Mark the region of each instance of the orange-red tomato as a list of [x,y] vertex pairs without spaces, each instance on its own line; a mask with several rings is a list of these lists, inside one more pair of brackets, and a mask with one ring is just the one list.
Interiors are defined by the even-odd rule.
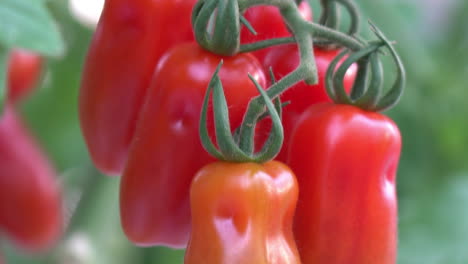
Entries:
[[29,94],[30,94],[40,78],[42,70],[42,64],[43,60],[41,56],[33,52],[21,49],[13,49],[10,54],[8,68],[7,83],[8,81],[7,97],[9,101],[15,103]]
[[46,157],[14,111],[10,105],[6,105],[0,120],[0,230],[10,237],[19,245],[29,250],[40,250],[49,247],[58,239],[62,229],[62,208],[60,190],[55,178],[55,172]]
[[[129,154],[129,158],[121,182],[120,202],[121,220],[125,233],[130,240],[139,245],[165,245],[173,247],[185,247],[189,237],[190,223],[189,189],[192,178],[199,169],[213,160],[201,145],[198,133],[200,114],[205,93],[212,76],[221,59],[225,61],[219,73],[225,92],[230,113],[231,128],[235,129],[241,122],[249,99],[260,94],[246,73],[250,73],[264,88],[267,80],[261,66],[257,59],[252,54],[241,54],[230,57],[221,57],[204,50],[195,43],[180,44],[167,52],[158,65],[145,105],[143,109]],[[212,114],[209,114],[209,131],[213,132]]]
[[365,111],[353,106],[326,103],[312,106],[302,115],[292,135],[288,158],[288,164],[295,173],[300,187],[299,200],[294,220],[294,233],[302,262],[306,264],[324,263],[331,264],[395,264],[397,245],[397,200],[395,188],[395,180],[401,145],[400,133],[394,122],[382,114]]
[[217,162],[207,165],[198,172],[194,179],[191,187],[190,196],[192,215],[192,233],[185,257],[185,264],[235,264],[244,263],[267,264],[301,264],[292,231],[292,224],[295,207],[298,195],[298,186],[293,173],[286,165],[276,161],[271,161],[263,164]]

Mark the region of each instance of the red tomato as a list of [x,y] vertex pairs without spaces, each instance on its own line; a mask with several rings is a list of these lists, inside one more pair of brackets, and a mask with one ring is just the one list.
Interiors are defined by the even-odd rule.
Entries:
[[397,200],[395,188],[395,181],[401,146],[401,140],[399,130],[392,120],[381,114],[362,110],[354,106],[330,104],[316,104],[307,109],[301,117],[291,137],[288,159],[288,163],[296,175],[300,188],[299,199],[294,220],[294,233],[302,262],[306,264],[316,263],[339,264],[361,264],[366,263],[395,264],[397,240]]
[[[244,16],[251,24],[257,33],[257,35],[255,35],[248,30],[244,25],[241,30],[241,43],[244,44],[274,38],[287,37],[292,36],[283,20],[278,8],[273,6],[255,6],[246,10]],[[305,20],[312,20],[312,14],[309,6],[304,0],[299,6],[299,10]],[[267,52],[271,48],[265,48],[252,53],[261,61],[263,60]]]
[[9,101],[15,103],[29,94],[30,94],[40,78],[42,70],[42,57],[39,55],[33,52],[21,49],[13,49],[10,54],[8,68],[8,84],[7,97]]
[[[288,150],[288,144],[291,133],[300,115],[311,105],[322,102],[332,102],[328,96],[324,84],[326,72],[331,62],[338,54],[339,50],[325,50],[318,48],[314,48],[315,58],[318,74],[318,84],[314,85],[308,85],[303,81],[291,87],[280,96],[283,103],[289,101],[291,103],[283,108],[282,116],[282,120],[284,131],[284,143],[279,155],[275,158],[280,161],[286,162],[286,154]],[[265,69],[272,67],[276,77],[278,80],[294,70],[299,64],[300,60],[296,44],[290,44],[271,48],[266,55],[263,61]],[[357,68],[354,64],[347,72],[344,79],[344,84],[346,91],[350,91],[357,73]]]
[[90,46],[84,67],[81,86],[79,104],[81,128],[92,159],[95,164],[102,172],[115,175],[121,173],[127,158],[128,150],[135,131],[136,122],[152,77],[155,66],[164,52],[175,44],[186,41],[193,40],[190,18],[192,8],[197,0],[110,0],[105,2],[104,10]]
[[203,167],[194,178],[190,191],[190,199],[193,218],[191,236],[184,260],[185,264],[215,263],[234,264],[246,263],[265,264],[299,264],[300,260],[292,232],[292,224],[298,193],[298,186],[293,172],[285,165],[276,161],[270,161],[263,164],[245,163],[216,162]]
[[[173,247],[185,247],[189,237],[190,225],[189,188],[193,177],[199,169],[213,160],[201,145],[198,131],[201,107],[208,84],[220,60],[225,60],[219,74],[223,85],[229,107],[232,130],[241,123],[247,104],[251,98],[259,94],[254,85],[247,76],[249,72],[264,88],[266,80],[260,64],[252,54],[241,54],[230,57],[221,57],[203,50],[195,43],[187,43],[175,47],[162,58],[156,70],[153,82],[140,118],[121,183],[120,204],[123,229],[130,240],[139,245],[165,245]],[[209,121],[209,131],[213,132],[213,121]]]
[[57,240],[61,232],[62,226],[62,208],[60,196],[60,190],[55,179],[55,173],[45,155],[23,125],[11,106],[6,105],[0,121],[0,229],[12,238],[21,246],[30,250],[40,250],[48,247]]

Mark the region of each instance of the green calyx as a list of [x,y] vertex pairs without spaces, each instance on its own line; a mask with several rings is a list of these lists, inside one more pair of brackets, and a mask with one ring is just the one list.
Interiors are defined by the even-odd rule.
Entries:
[[[370,23],[371,28],[379,40],[371,42],[365,47],[352,53],[348,50],[341,52],[333,61],[330,65],[326,74],[325,83],[329,97],[337,104],[345,104],[354,105],[368,111],[383,111],[392,107],[398,102],[402,94],[406,78],[403,64],[392,44],[374,24]],[[397,74],[396,79],[393,85],[385,95],[381,95],[383,83],[383,71],[381,62],[379,58],[379,52],[382,47],[387,47],[397,67]],[[350,95],[347,94],[344,88],[343,81],[346,72],[354,63],[358,63],[358,73]],[[348,54],[348,58],[341,64],[339,68],[335,71],[337,64]]]
[[[338,31],[340,26],[341,14],[339,7],[343,7],[347,13],[350,19],[349,27],[347,31],[347,36],[353,36],[357,34],[359,30],[361,18],[359,14],[357,6],[352,1],[348,0],[321,0],[321,3],[323,10],[319,19],[319,24],[327,28]],[[335,49],[339,47],[334,41],[319,38],[315,40],[316,45],[326,49]]]
[[321,5],[323,9],[323,13],[322,11],[321,16],[319,19],[319,23],[329,28],[337,30],[339,26],[340,18],[340,11],[335,0],[321,0]]
[[239,52],[240,44],[240,27],[241,19],[244,23],[248,23],[245,19],[240,17],[237,0],[200,0],[195,6],[192,13],[192,23],[196,41],[205,49],[219,55],[231,56]]
[[[202,108],[200,122],[199,131],[202,144],[206,151],[219,160],[234,162],[251,162],[262,163],[272,159],[277,155],[282,145],[283,139],[283,129],[280,116],[281,110],[281,104],[277,98],[274,105],[266,93],[254,79],[249,75],[250,78],[257,88],[269,114],[272,120],[272,129],[268,139],[264,144],[262,148],[258,153],[254,153],[248,150],[241,148],[239,142],[243,140],[237,133],[232,134],[229,118],[228,108],[221,81],[218,75],[222,65],[221,61],[212,78],[207,89]],[[208,133],[206,121],[207,117],[209,98],[212,93],[212,97],[216,140],[218,147],[212,142]],[[264,111],[254,114],[261,116]]]
[[[331,7],[324,9],[323,17],[324,25],[313,23],[302,18],[295,1],[285,0],[199,0],[195,6],[192,13],[192,24],[196,41],[204,48],[216,54],[227,56],[231,56],[241,52],[248,52],[276,45],[291,43],[297,43],[300,49],[304,50],[306,45],[310,46],[310,50],[313,45],[312,41],[306,40],[313,37],[320,43],[333,43],[334,46],[343,46],[355,50],[361,48],[362,44],[352,37],[357,31],[359,27],[359,18],[357,9],[353,3],[349,0],[323,0],[324,5]],[[240,44],[240,33],[241,25],[245,26],[254,34],[256,34],[255,30],[249,22],[242,16],[243,12],[249,8],[258,5],[267,5],[276,6],[281,12],[283,18],[295,37],[277,38],[269,39],[247,44]],[[338,11],[337,4],[344,6],[351,18],[350,28],[348,34],[346,34],[335,29],[338,23]],[[315,64],[310,51],[306,54],[301,54],[301,60],[306,64],[313,64],[315,70]],[[306,81],[311,84],[316,82],[315,71],[311,70]],[[310,2],[312,0],[302,0]]]

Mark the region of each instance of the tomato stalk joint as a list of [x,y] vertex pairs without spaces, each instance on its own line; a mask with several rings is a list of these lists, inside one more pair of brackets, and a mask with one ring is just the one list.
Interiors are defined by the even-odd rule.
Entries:
[[[234,162],[253,162],[262,163],[272,159],[278,154],[283,142],[283,129],[280,116],[281,108],[281,103],[277,97],[274,104],[256,80],[249,74],[249,77],[256,87],[259,92],[261,97],[272,120],[272,129],[267,140],[259,152],[255,153],[242,149],[238,143],[246,139],[241,137],[236,140],[232,133],[229,118],[228,108],[221,81],[218,75],[222,65],[221,61],[212,77],[207,89],[203,104],[200,121],[199,131],[202,144],[206,151],[219,160]],[[213,107],[216,139],[219,150],[212,142],[208,133],[207,124],[207,117],[209,97],[212,92],[213,96]],[[264,109],[257,113],[253,113],[257,116],[263,115]],[[254,141],[251,137],[248,141]]]

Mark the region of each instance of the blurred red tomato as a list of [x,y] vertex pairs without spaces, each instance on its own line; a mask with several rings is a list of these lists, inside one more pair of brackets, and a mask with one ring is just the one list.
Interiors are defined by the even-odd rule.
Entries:
[[16,48],[11,51],[9,60],[8,71],[8,87],[7,96],[10,101],[15,103],[31,93],[40,78],[42,70],[43,58],[39,55],[33,52],[26,50]]
[[0,230],[12,238],[19,246],[32,251],[41,250],[51,246],[58,238],[62,229],[62,210],[60,190],[55,179],[55,172],[46,157],[21,121],[11,105],[7,104],[0,119]]

